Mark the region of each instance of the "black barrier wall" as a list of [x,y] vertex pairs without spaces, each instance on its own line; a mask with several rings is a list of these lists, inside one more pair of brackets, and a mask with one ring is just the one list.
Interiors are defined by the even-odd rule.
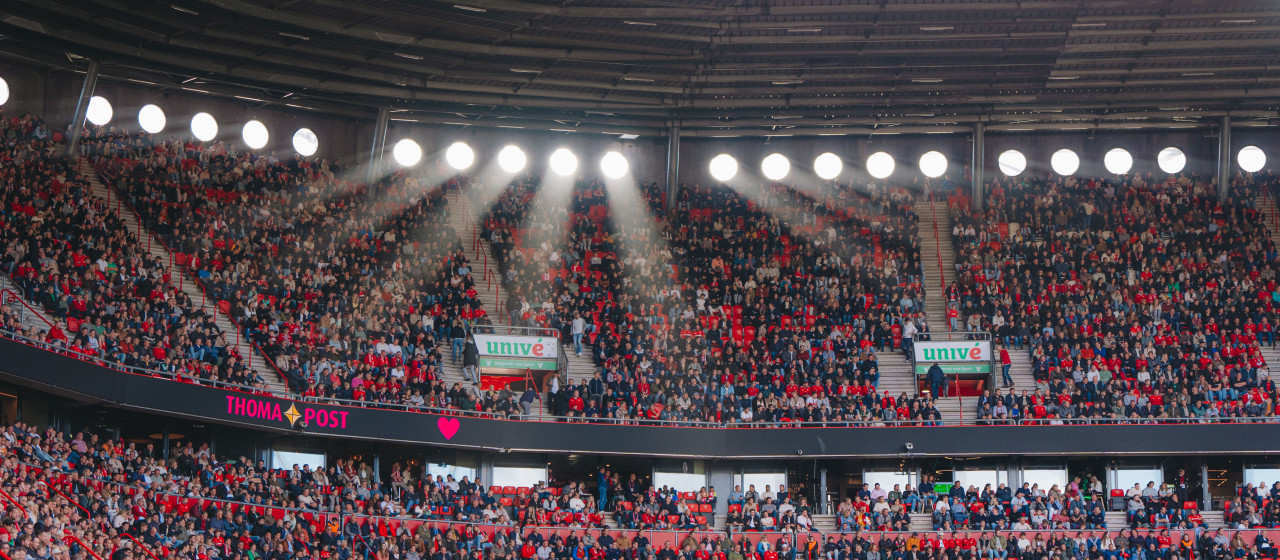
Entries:
[[489,450],[558,453],[639,454],[652,456],[712,458],[969,456],[991,454],[1027,455],[1257,453],[1276,452],[1280,442],[1280,423],[1175,425],[882,427],[823,428],[687,428],[493,420],[342,406],[326,406],[247,394],[121,372],[0,338],[0,376],[18,384],[80,400],[122,408],[306,436],[346,438]]

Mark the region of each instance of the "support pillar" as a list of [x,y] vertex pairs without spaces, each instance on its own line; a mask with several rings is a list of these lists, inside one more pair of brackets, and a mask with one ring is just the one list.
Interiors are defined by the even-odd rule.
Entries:
[[170,449],[171,445],[169,428],[167,424],[163,428],[162,442],[163,448],[163,457],[166,462],[170,459]]
[[977,211],[982,211],[985,205],[985,195],[984,188],[985,176],[984,172],[985,154],[985,138],[983,122],[973,124],[971,171],[972,177],[972,210]]
[[389,108],[385,107],[381,107],[378,111],[377,123],[376,123],[370,156],[367,169],[366,179],[366,183],[371,185],[380,179],[383,169],[383,157],[385,150],[385,143],[389,120]]
[[1229,192],[1231,169],[1231,118],[1223,115],[1220,127],[1218,151],[1217,186],[1220,201],[1225,201]]
[[828,498],[828,468],[822,467],[819,473],[819,487],[817,511],[828,513],[835,513],[832,509],[831,502]]
[[1202,505],[1202,511],[1213,511],[1213,503],[1209,481],[1209,472],[1207,464],[1202,461],[1200,469],[1201,473]]
[[82,135],[83,126],[87,116],[87,108],[94,91],[99,75],[99,61],[91,60],[88,67],[79,97],[66,142],[66,156],[74,158],[77,154],[77,147]]
[[713,487],[718,488],[715,507],[715,511],[719,512],[723,512],[727,511],[728,501],[728,497],[731,493],[734,485],[735,471],[732,466],[721,462],[708,462],[707,467],[707,471],[710,479],[709,484]]
[[680,126],[672,126],[668,131],[667,170],[666,201],[666,208],[671,209],[675,207],[679,183],[680,151]]

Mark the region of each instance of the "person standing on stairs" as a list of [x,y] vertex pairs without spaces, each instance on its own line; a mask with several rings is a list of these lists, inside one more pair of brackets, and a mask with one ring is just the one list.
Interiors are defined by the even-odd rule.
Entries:
[[907,320],[903,322],[901,334],[902,339],[901,346],[902,351],[909,359],[912,354],[913,350],[913,338],[918,330],[913,320]]
[[475,383],[480,381],[478,374],[478,362],[479,358],[478,347],[473,337],[469,336],[466,338],[465,347],[463,353],[463,371],[464,377],[467,381]]
[[586,324],[585,320],[580,313],[575,313],[571,328],[571,332],[575,350],[575,355],[581,358],[583,347],[582,342],[586,329]]
[[456,365],[463,350],[466,337],[466,331],[460,319],[455,319],[450,330],[450,336],[452,341],[451,350],[451,355],[452,363]]
[[929,369],[927,373],[927,379],[929,383],[932,397],[935,399],[942,397],[941,389],[945,381],[945,375],[939,363],[934,363]]
[[508,312],[510,325],[517,325],[521,315],[523,304],[524,303],[521,297],[513,291],[509,295],[506,304],[506,308]]
[[1002,366],[1003,387],[1013,387],[1014,383],[1010,375],[1011,363],[1011,358],[1006,347],[1002,345],[1000,348],[1000,358]]

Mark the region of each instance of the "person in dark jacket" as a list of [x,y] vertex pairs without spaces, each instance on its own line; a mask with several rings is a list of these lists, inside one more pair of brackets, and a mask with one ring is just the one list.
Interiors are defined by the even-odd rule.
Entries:
[[938,363],[934,363],[929,369],[927,373],[927,380],[931,389],[931,394],[933,398],[941,398],[943,395],[941,390],[945,382],[944,372]]
[[463,354],[463,370],[464,378],[468,381],[475,382],[479,382],[478,369],[478,364],[479,356],[477,344],[473,337],[467,337]]

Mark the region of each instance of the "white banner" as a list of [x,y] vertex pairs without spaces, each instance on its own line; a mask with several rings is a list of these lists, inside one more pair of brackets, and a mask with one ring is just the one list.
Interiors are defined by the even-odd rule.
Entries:
[[946,362],[981,362],[990,361],[992,357],[990,341],[939,342],[925,341],[917,341],[913,343],[915,359],[917,363]]
[[553,337],[523,336],[510,336],[479,334],[474,334],[480,356],[500,356],[509,357],[554,359],[558,357],[559,343],[557,339]]

